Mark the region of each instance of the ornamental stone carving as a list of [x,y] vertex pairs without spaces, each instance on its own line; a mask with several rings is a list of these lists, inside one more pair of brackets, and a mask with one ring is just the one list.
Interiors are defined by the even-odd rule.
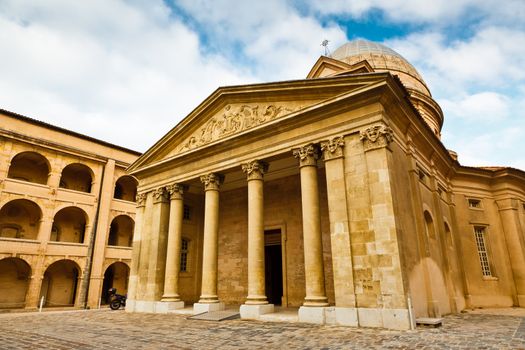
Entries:
[[145,205],[146,197],[147,197],[147,193],[137,193],[136,196],[136,201],[137,207],[140,207]]
[[345,144],[344,138],[342,136],[338,136],[326,141],[321,141],[320,146],[324,159],[327,160],[339,158],[343,156],[343,148]]
[[223,183],[224,179],[224,175],[216,173],[210,173],[200,177],[201,182],[204,184],[205,190],[205,191],[212,190],[219,190],[220,185]]
[[364,146],[365,150],[377,149],[378,148],[387,147],[393,139],[393,132],[391,128],[383,124],[379,124],[368,128],[360,132],[360,140],[364,142]]
[[271,104],[272,105],[249,105],[233,106],[229,105],[225,107],[223,113],[212,118],[202,127],[185,140],[180,147],[178,153],[184,152],[201,146],[214,141],[242,131],[253,128],[257,126],[271,121],[295,111],[289,107]]
[[153,193],[154,203],[156,203],[166,201],[168,200],[168,192],[167,192],[165,187],[160,187],[151,192]]
[[255,160],[247,163],[241,164],[242,170],[247,176],[247,181],[254,180],[262,180],[264,175],[268,170],[269,165],[265,161]]
[[183,192],[186,190],[185,185],[184,185],[176,183],[166,186],[166,189],[169,195],[171,200],[182,200],[183,198]]
[[319,157],[319,150],[317,145],[312,143],[307,145],[306,145],[297,149],[292,150],[293,154],[295,158],[299,159],[299,163],[301,167],[304,166],[316,166],[316,162]]

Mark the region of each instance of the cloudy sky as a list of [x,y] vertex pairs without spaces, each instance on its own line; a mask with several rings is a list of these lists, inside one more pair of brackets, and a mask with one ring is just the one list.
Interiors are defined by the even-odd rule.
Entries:
[[0,107],[50,123],[143,152],[219,86],[303,78],[324,50],[319,43],[328,38],[332,51],[347,40],[363,38],[384,43],[404,56],[419,70],[445,114],[443,141],[447,147],[458,152],[460,163],[467,165],[507,165],[525,169],[525,0],[299,0],[295,1],[163,0],[0,0]]

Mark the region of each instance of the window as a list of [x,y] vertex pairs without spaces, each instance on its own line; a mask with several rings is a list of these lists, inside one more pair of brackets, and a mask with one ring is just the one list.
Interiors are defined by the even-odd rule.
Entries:
[[191,207],[187,205],[184,205],[183,208],[183,220],[191,220]]
[[181,255],[180,268],[180,272],[187,272],[188,270],[188,261],[189,245],[189,241],[186,239],[182,239],[181,246]]
[[481,268],[483,276],[487,276],[488,277],[492,276],[489,262],[488,253],[486,248],[485,239],[485,234],[486,232],[485,227],[474,227],[477,248],[480,260]]
[[479,209],[482,208],[481,204],[481,200],[477,199],[468,199],[468,202],[469,208]]

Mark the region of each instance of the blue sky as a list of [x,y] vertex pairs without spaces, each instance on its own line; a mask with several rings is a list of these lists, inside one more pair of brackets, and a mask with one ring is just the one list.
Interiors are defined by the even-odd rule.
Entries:
[[328,38],[332,52],[347,40],[362,38],[380,42],[399,52],[419,70],[445,114],[443,141],[445,146],[458,152],[460,163],[467,165],[506,165],[525,169],[525,0],[431,0],[310,0],[283,1],[181,0],[99,0],[83,1],[51,0],[42,1],[0,0],[0,107],[134,149],[144,151],[219,86],[303,78],[323,51],[320,42]]

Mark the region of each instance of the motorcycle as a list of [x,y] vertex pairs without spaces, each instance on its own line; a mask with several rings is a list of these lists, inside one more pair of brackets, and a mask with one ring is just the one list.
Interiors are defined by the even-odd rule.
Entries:
[[126,301],[127,297],[124,295],[120,295],[116,293],[116,288],[111,288],[108,290],[109,298],[110,296],[110,301],[109,305],[112,310],[118,310],[121,306],[124,307],[126,306]]

